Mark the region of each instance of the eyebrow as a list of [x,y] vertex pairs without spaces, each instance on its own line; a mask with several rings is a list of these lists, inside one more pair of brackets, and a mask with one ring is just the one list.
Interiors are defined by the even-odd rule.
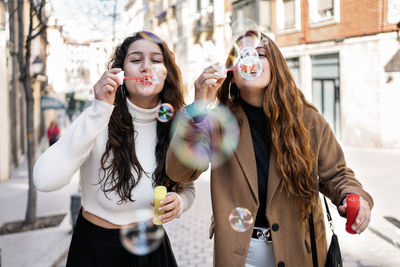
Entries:
[[263,46],[259,46],[257,47],[255,48],[257,49],[267,49]]
[[[135,51],[130,53],[126,56],[135,55],[136,54],[143,55],[143,52],[139,51]],[[158,52],[152,52],[151,55],[161,55],[162,57],[162,53]]]

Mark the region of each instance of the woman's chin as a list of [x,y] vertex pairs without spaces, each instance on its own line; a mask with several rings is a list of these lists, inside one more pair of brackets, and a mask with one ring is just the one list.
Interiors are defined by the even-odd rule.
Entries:
[[162,88],[160,91],[159,89],[154,87],[154,85],[139,85],[141,86],[137,86],[135,92],[132,94],[137,95],[139,95],[143,97],[148,97],[152,96],[157,95],[161,92]]
[[239,83],[238,87],[243,90],[254,91],[264,91],[268,84],[253,80],[245,80],[247,81],[243,81],[240,85]]

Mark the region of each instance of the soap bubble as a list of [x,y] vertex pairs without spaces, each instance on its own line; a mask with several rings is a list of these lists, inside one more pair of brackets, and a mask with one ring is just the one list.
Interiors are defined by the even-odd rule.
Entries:
[[231,27],[232,29],[232,45],[240,51],[242,49],[246,47],[256,48],[259,44],[261,39],[261,33],[258,28],[259,28],[257,24],[253,21],[249,19],[239,19],[233,22]]
[[174,109],[172,105],[168,103],[164,103],[159,106],[159,107],[156,114],[157,118],[160,122],[167,122],[171,120],[174,114]]
[[154,64],[151,66],[151,70],[150,75],[152,78],[152,82],[155,83],[160,83],[164,81],[166,79],[167,75],[167,69],[164,64],[160,64],[162,63],[158,64]]
[[163,40],[159,37],[153,33],[151,32],[144,31],[142,32],[137,33],[144,39],[155,43],[163,43]]
[[239,51],[240,59],[241,59],[245,58],[250,57],[258,58],[258,53],[256,49],[254,48],[248,47],[246,47]]
[[253,80],[261,75],[263,67],[258,57],[251,56],[247,56],[247,57],[242,58],[239,62],[238,68],[242,77],[247,80]]
[[153,222],[153,210],[149,209],[142,209],[134,211],[135,220],[136,222],[129,225],[123,226],[120,230],[120,237],[122,245],[130,252],[136,255],[146,255],[154,251],[159,247],[163,240],[164,234],[164,228],[160,225],[155,225]]
[[238,70],[242,77],[248,80],[252,80],[261,75],[262,69],[262,65],[258,57],[258,53],[256,49],[262,42],[262,36],[260,32],[256,23],[249,19],[240,19],[232,23],[232,47],[229,53],[228,58],[225,65],[228,70]]
[[183,163],[189,167],[196,168],[207,168],[210,161],[213,168],[221,165],[227,161],[235,150],[237,146],[239,138],[239,127],[236,119],[229,109],[221,104],[207,110],[199,107],[204,106],[204,102],[197,101],[177,114],[177,118],[175,119],[171,128],[171,135],[175,135],[172,145],[172,149],[177,158]]
[[229,221],[233,230],[237,231],[238,232],[244,232],[248,230],[253,223],[253,217],[251,213],[248,209],[240,207],[235,207],[231,212],[229,216]]
[[127,78],[136,80],[136,82],[142,82],[144,86],[145,85],[150,86],[148,85],[156,84],[164,82],[167,76],[167,70],[164,64],[153,64],[151,67],[150,73],[134,78]]

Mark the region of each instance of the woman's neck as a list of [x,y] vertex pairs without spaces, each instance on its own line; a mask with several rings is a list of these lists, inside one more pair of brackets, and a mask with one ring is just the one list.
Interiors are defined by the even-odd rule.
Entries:
[[146,109],[151,109],[155,107],[159,104],[159,101],[158,97],[155,97],[151,99],[148,98],[144,99],[138,99],[138,97],[132,98],[134,97],[129,97],[129,101],[135,105],[141,108]]
[[244,101],[253,106],[258,107],[262,107],[263,105],[264,95],[260,93],[252,92],[247,92],[243,90],[244,91],[240,91],[240,96]]
[[134,103],[133,104],[129,98],[127,98],[127,104],[128,110],[135,122],[144,123],[151,123],[155,121],[156,119],[156,114],[159,104],[155,105],[151,108],[145,108],[138,106]]

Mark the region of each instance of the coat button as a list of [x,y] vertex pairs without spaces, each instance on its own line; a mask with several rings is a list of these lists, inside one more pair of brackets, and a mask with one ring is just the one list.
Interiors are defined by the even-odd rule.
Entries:
[[285,266],[284,262],[279,262],[277,266],[280,267],[284,267]]
[[278,231],[279,227],[279,225],[275,223],[274,223],[271,228],[273,231]]

